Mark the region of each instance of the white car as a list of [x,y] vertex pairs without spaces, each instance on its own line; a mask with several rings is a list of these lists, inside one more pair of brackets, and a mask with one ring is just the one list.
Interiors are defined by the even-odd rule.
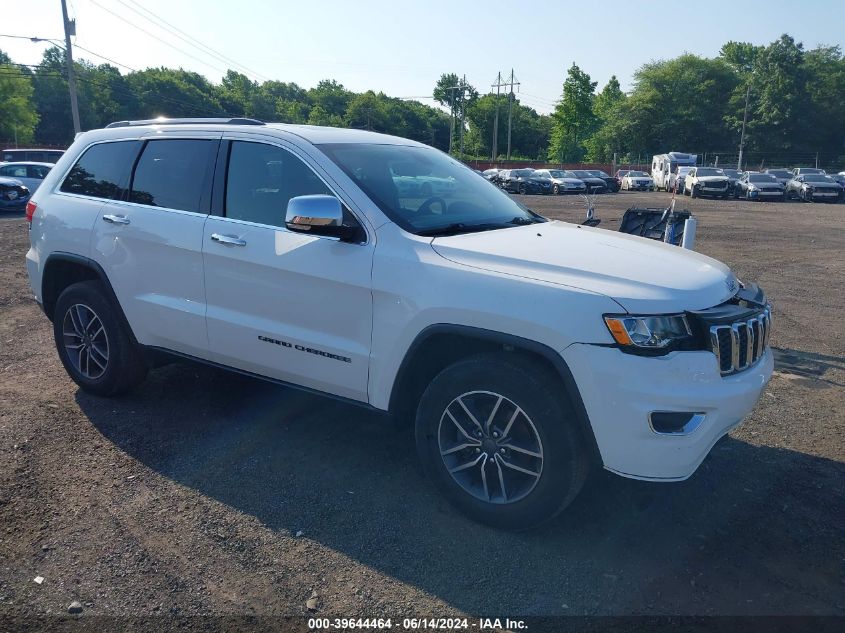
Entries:
[[683,193],[694,198],[706,195],[716,197],[726,198],[730,195],[733,195],[729,177],[720,169],[712,167],[694,167],[689,171],[684,179],[684,188]]
[[[740,283],[727,266],[704,255],[652,240],[547,219],[531,211],[445,153],[410,140],[360,130],[263,123],[247,119],[125,121],[79,135],[26,206],[30,243],[25,262],[34,296],[52,322],[57,354],[71,378],[85,391],[101,396],[121,394],[137,386],[151,369],[151,354],[188,358],[341,399],[415,425],[417,451],[434,484],[452,503],[479,522],[520,529],[548,519],[573,501],[593,463],[625,477],[666,482],[689,478],[716,442],[750,413],[773,371],[769,308],[764,293],[752,283]],[[426,199],[400,193],[392,174],[454,181],[454,191]]]
[[626,190],[650,191],[654,189],[654,181],[648,174],[642,171],[630,171],[622,178],[621,189]]
[[534,171],[540,177],[551,179],[552,183],[552,193],[557,194],[571,193],[576,194],[585,193],[587,188],[585,182],[579,179],[568,175],[566,171],[554,169],[543,169]]
[[13,178],[21,182],[33,193],[37,190],[43,180],[53,167],[53,163],[33,162],[18,162],[0,163],[0,177]]

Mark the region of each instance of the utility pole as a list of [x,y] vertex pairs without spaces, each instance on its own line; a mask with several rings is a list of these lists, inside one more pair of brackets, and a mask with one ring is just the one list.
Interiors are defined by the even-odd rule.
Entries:
[[507,145],[507,160],[510,160],[511,150],[512,113],[512,107],[514,99],[514,94],[513,89],[514,85],[519,86],[519,82],[515,82],[514,73],[512,68],[509,82],[510,86],[508,101],[508,122]]
[[466,87],[466,77],[464,75],[461,81],[461,90],[460,103],[461,117],[460,140],[460,153],[463,160],[464,153],[464,142],[465,120],[465,105],[464,103]]
[[491,86],[496,88],[496,104],[493,131],[491,160],[496,161],[498,154],[498,132],[499,110],[499,104],[500,88],[508,84],[502,81],[501,72],[498,72],[497,76],[496,83]]
[[79,134],[81,130],[77,98],[77,93],[72,54],[71,35],[76,35],[76,24],[75,20],[69,20],[67,11],[66,0],[61,0],[66,48],[65,47],[68,81],[68,85],[70,96],[72,116],[75,134]]
[[742,166],[743,155],[745,140],[745,134],[748,111],[748,106],[750,94],[750,81],[749,81],[746,92],[744,112],[739,150],[737,165],[737,170],[742,171]]
[[454,128],[455,122],[455,101],[454,92],[457,86],[449,87],[450,93],[450,116],[450,129],[449,150],[448,152],[451,156],[453,147]]
[[460,152],[463,154],[464,143],[463,142],[465,117],[465,111],[464,102],[466,93],[468,86],[464,75],[458,85],[452,86],[447,88],[450,92],[451,117],[450,130],[449,154],[452,155],[454,130],[456,119],[456,106],[457,100],[455,96],[455,91],[460,90],[461,127],[460,134]]

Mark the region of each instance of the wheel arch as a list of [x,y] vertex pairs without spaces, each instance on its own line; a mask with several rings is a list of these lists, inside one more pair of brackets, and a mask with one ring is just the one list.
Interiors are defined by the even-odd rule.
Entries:
[[572,373],[564,359],[551,348],[542,343],[514,335],[470,326],[451,324],[435,324],[427,327],[418,334],[409,347],[398,370],[391,389],[388,410],[393,418],[400,421],[410,419],[423,392],[432,379],[447,366],[461,359],[481,353],[497,351],[520,354],[531,358],[544,366],[561,385],[575,412],[578,427],[587,448],[591,460],[598,464],[602,463],[598,446],[579,389]]
[[56,302],[63,291],[72,284],[83,281],[98,281],[102,283],[108,299],[115,309],[118,317],[128,332],[133,343],[137,344],[135,337],[104,269],[95,261],[83,256],[71,253],[56,252],[49,255],[45,263],[41,279],[42,291],[42,303],[43,309],[48,318],[53,321]]

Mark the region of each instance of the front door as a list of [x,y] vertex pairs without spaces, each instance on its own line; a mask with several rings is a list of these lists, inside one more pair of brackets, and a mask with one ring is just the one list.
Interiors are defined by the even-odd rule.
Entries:
[[[225,192],[221,193],[220,215],[210,215],[205,225],[203,240],[208,336],[212,359],[228,366],[361,401],[366,401],[372,322],[371,270],[373,253],[372,235],[364,243],[345,243],[332,238],[305,235],[287,230],[284,223],[287,204],[291,197],[313,194],[337,195],[292,149],[261,142],[235,140],[228,142],[226,171],[218,177],[225,177]],[[357,222],[350,212],[346,221]]]

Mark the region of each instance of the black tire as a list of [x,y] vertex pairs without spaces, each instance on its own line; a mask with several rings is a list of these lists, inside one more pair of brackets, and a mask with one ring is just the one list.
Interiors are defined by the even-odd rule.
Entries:
[[[529,528],[552,518],[569,505],[583,486],[590,464],[572,407],[558,382],[540,365],[528,358],[512,353],[478,355],[455,363],[445,369],[433,379],[421,398],[416,417],[416,441],[419,456],[427,473],[441,493],[456,507],[476,521],[499,528],[516,530]],[[497,448],[493,438],[502,421],[490,424],[489,435],[482,436],[480,448],[469,447],[445,457],[441,455],[442,433],[457,435],[458,424],[448,417],[460,396],[471,398],[504,398],[504,404],[495,409],[504,421],[519,407],[526,415],[521,419],[522,429],[535,429],[527,434],[538,439],[535,450],[543,454],[538,465],[536,456],[527,457],[508,448]],[[483,473],[490,472],[490,481],[483,479],[488,499],[470,493],[448,470],[446,459],[475,464],[460,476],[482,481]],[[541,473],[536,477],[530,477],[501,466],[521,461],[523,466]],[[456,414],[473,434],[477,432],[470,418],[457,408]],[[511,502],[501,492],[499,472],[506,473],[504,489],[510,489]],[[495,408],[491,403],[489,410],[475,409],[479,419]],[[465,434],[457,436],[457,442],[473,439]],[[490,500],[496,492],[498,500]]]
[[[102,396],[116,396],[127,392],[144,380],[148,370],[147,362],[141,350],[134,343],[116,308],[108,297],[102,284],[97,281],[85,281],[66,287],[57,300],[53,317],[54,339],[59,357],[70,377],[86,392]],[[78,331],[79,326],[73,323],[81,324],[81,328],[87,333],[86,346],[92,350],[87,352],[87,366],[83,349],[74,359],[73,352],[66,345],[76,345],[77,339],[82,343],[81,337],[70,332]],[[102,328],[102,335],[93,336],[100,328],[90,315],[94,314]],[[98,349],[107,351],[104,357],[101,351],[94,353]],[[83,367],[89,368],[87,374]],[[82,323],[87,317],[87,324]]]
[[555,195],[559,195],[560,193],[559,186],[558,184],[554,184],[553,188],[553,192]]
[[524,184],[520,184],[519,186],[518,184],[518,193],[521,195],[526,195],[526,187]]

